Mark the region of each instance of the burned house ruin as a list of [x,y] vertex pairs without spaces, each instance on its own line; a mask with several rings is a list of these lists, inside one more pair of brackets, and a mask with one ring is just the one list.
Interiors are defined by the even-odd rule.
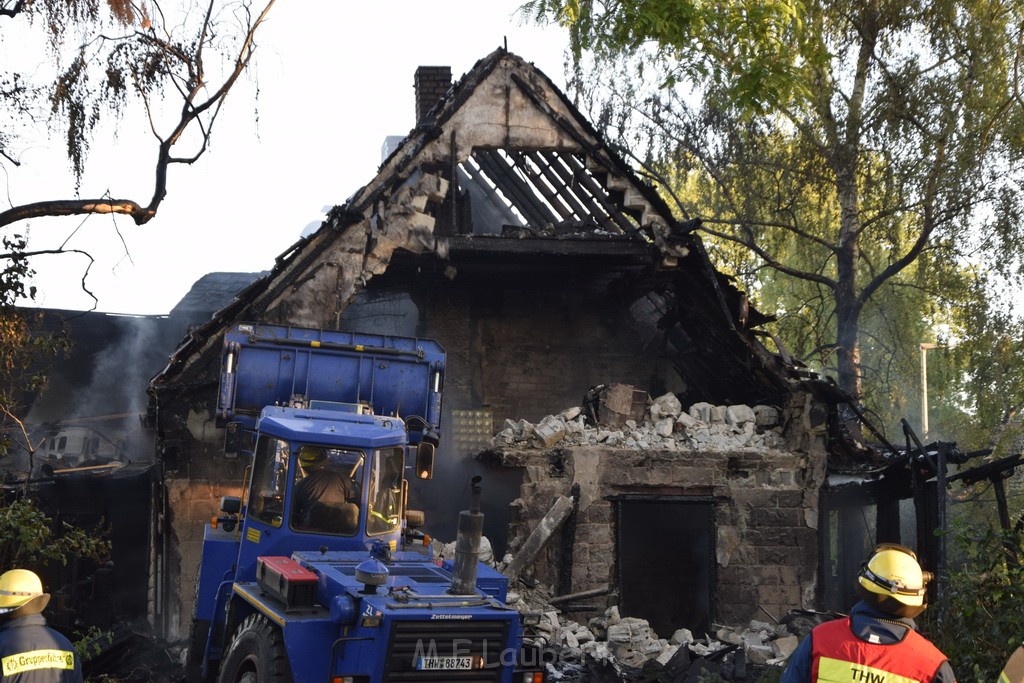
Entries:
[[[441,441],[434,480],[414,482],[411,505],[427,512],[427,528],[438,538],[451,538],[473,474],[484,476],[486,525],[498,556],[520,552],[543,519],[560,506],[564,525],[518,574],[556,588],[556,593],[593,593],[601,609],[614,596],[626,616],[647,617],[656,629],[695,628],[820,605],[836,579],[829,568],[836,564],[820,534],[830,522],[822,498],[830,461],[848,457],[832,438],[839,399],[764,344],[757,328],[766,321],[729,279],[715,270],[692,221],[679,221],[653,188],[639,179],[545,75],[516,55],[498,48],[453,84],[448,67],[421,67],[416,73],[416,127],[392,147],[374,179],[329,213],[320,228],[276,258],[275,265],[205,323],[190,332],[149,387],[163,487],[151,543],[152,619],[170,637],[187,633],[204,523],[215,514],[221,495],[240,495],[246,462],[223,457],[224,433],[213,415],[223,330],[233,323],[249,321],[437,339],[448,353]],[[588,436],[574,408],[602,384],[604,409],[619,403]],[[656,440],[643,441],[635,431],[658,404]],[[545,417],[560,415],[562,437],[535,436]],[[531,422],[531,445],[517,441],[515,425]],[[565,439],[565,430],[582,432],[586,438]]]

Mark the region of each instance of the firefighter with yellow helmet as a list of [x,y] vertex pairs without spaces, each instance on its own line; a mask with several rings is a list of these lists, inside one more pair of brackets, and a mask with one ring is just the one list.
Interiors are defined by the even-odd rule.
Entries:
[[24,569],[13,569],[0,575],[0,668],[0,683],[82,683],[83,677],[80,660],[71,643],[66,637],[49,627],[41,613],[48,603],[50,595],[44,592],[41,580],[35,573]]
[[922,570],[913,551],[898,544],[880,544],[858,574],[856,589],[861,599],[852,609],[849,616],[821,624],[813,629],[792,654],[779,683],[893,683],[927,682],[955,683],[955,676],[946,656],[916,630],[915,618],[926,609],[926,586],[932,575]]

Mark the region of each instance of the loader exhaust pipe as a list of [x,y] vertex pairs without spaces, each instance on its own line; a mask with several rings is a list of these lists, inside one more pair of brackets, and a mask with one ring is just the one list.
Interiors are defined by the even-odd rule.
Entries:
[[480,511],[481,489],[479,484],[482,478],[475,475],[471,481],[471,489],[470,510],[460,512],[456,541],[454,570],[451,587],[448,592],[455,595],[467,595],[477,593],[476,582],[484,516]]

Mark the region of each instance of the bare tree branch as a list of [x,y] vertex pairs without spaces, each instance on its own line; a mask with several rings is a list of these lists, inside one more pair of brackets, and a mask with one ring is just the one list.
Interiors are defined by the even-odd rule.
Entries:
[[[207,5],[194,56],[190,58],[168,35],[163,39],[157,38],[154,32],[138,31],[134,36],[156,47],[185,66],[189,79],[186,89],[177,88],[183,99],[179,120],[165,137],[157,132],[152,110],[145,88],[138,88],[149,118],[151,130],[159,141],[155,166],[153,195],[146,206],[132,199],[91,199],[51,200],[16,206],[0,213],[0,227],[38,217],[95,214],[119,214],[130,216],[138,226],[144,225],[156,215],[160,205],[167,195],[168,168],[172,164],[192,164],[207,151],[214,124],[228,93],[248,66],[254,54],[256,32],[266,19],[276,0],[267,0],[263,9],[254,20],[246,5],[246,18],[251,20],[246,26],[244,36],[234,60],[234,66],[223,82],[204,100],[196,101],[207,87],[203,65],[203,50],[207,41],[214,35],[212,20],[215,1],[211,0]],[[198,150],[189,155],[173,155],[174,147],[194,124],[200,130]],[[102,40],[118,40],[104,36]]]

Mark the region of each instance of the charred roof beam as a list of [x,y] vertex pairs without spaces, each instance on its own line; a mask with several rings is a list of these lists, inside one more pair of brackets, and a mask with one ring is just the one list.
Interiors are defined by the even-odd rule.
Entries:
[[484,150],[476,150],[473,155],[483,170],[506,195],[513,204],[527,219],[534,226],[541,228],[550,223],[558,223],[560,219],[545,205],[537,199],[536,195],[511,168],[503,156],[498,151]]
[[579,223],[583,217],[578,215],[564,203],[561,197],[554,191],[553,186],[547,182],[535,164],[529,160],[523,152],[518,151],[507,155],[514,168],[528,178],[531,184],[544,198],[548,206],[560,215],[561,222],[570,223]]
[[567,163],[572,171],[574,176],[599,204],[602,208],[613,220],[623,233],[636,235],[640,233],[639,228],[627,217],[621,211],[610,198],[607,192],[593,177],[583,164],[573,156],[568,156]]
[[[542,153],[548,164],[548,168],[558,176],[568,195],[575,197],[583,207],[584,214],[591,216],[604,228],[611,232],[624,232],[592,192],[587,191],[580,179],[579,173],[573,170],[573,165],[568,162],[563,162],[563,156],[551,153]],[[576,163],[575,168],[582,168],[582,164]],[[586,176],[585,169],[582,176]]]
[[593,211],[585,207],[575,195],[570,191],[564,179],[559,176],[553,168],[551,160],[545,155],[539,152],[533,152],[524,154],[536,167],[547,184],[555,188],[559,187],[564,190],[563,197],[577,220],[582,221],[590,220],[597,224]]
[[487,174],[478,164],[474,157],[473,163],[466,162],[459,166],[460,171],[466,175],[470,182],[480,188],[480,194],[485,197],[490,204],[502,215],[513,215],[510,207],[504,203],[494,189],[493,185],[493,181]]

